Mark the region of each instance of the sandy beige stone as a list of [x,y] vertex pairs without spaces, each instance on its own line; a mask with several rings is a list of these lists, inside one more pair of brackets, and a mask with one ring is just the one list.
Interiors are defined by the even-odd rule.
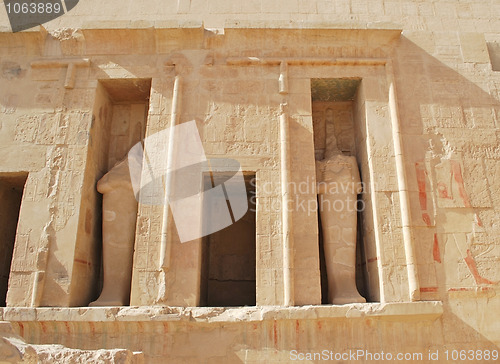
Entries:
[[103,350],[105,349],[93,350],[83,350],[67,348],[61,345],[35,345],[27,344],[22,337],[15,333],[10,323],[5,321],[0,321],[0,361],[3,363],[20,363],[24,364],[47,363],[79,363],[83,362],[90,363],[100,363],[107,362],[112,363],[137,364],[144,363],[144,357],[142,353],[121,349]]

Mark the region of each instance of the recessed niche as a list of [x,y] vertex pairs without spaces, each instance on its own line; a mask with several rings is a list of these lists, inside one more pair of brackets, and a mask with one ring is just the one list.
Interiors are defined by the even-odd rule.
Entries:
[[[242,218],[226,228],[205,237],[203,241],[200,305],[213,307],[224,306],[256,306],[256,225],[255,194],[255,174],[245,174],[245,184],[247,189],[248,211]],[[225,177],[216,173],[205,177],[205,185],[210,187],[222,183]]]
[[[98,82],[93,110],[86,167],[81,209],[82,213],[80,221],[73,276],[75,291],[72,295],[72,305],[81,306],[86,305],[97,298],[102,288],[102,196],[96,189],[97,182],[118,162],[124,159],[132,146],[141,141],[144,137],[149,104],[149,98],[151,86],[151,79],[105,79]],[[125,276],[131,276],[131,272],[127,272]]]
[[14,174],[16,173],[8,174],[0,174],[0,204],[2,208],[0,210],[0,263],[0,306],[4,307],[6,304],[6,296],[8,288],[8,283],[14,246],[19,215],[23,192],[27,177],[27,173]]
[[[360,101],[358,95],[358,90],[362,80],[358,78],[339,78],[335,79],[311,79],[311,88],[312,108],[315,154],[316,160],[323,160],[328,143],[336,143],[336,147],[342,155],[355,157],[359,169],[362,182],[366,182],[368,171],[367,157],[363,154],[364,148],[359,148],[360,139],[357,135],[361,124],[365,122],[362,116],[364,105],[362,100]],[[364,190],[357,198],[362,202],[358,203],[356,258],[356,285],[360,294],[368,300],[370,296],[366,277],[368,273],[365,258],[365,244],[372,240],[367,236],[374,233],[364,230],[364,223],[366,208],[370,209],[371,204],[364,203],[370,199]],[[322,303],[326,304],[328,295],[327,273],[323,240],[323,231],[319,212],[319,242]]]

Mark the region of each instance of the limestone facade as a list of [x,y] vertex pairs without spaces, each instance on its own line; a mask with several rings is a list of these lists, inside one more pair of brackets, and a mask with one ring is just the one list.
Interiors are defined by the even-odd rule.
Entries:
[[[185,363],[249,363],[294,361],[293,353],[358,350],[430,354],[438,351],[441,362],[455,350],[500,351],[500,336],[496,313],[499,309],[500,211],[500,71],[500,3],[496,1],[341,0],[337,1],[154,1],[121,5],[88,0],[58,19],[25,31],[11,34],[5,13],[0,13],[0,148],[1,254],[0,298],[6,297],[0,315],[28,345],[59,344],[78,350],[123,349],[127,360]],[[130,307],[87,307],[102,290],[102,196],[96,189],[97,183],[133,145],[169,127],[195,120],[207,158],[233,158],[240,163],[248,193],[249,212],[229,229],[182,244],[168,208],[141,200],[138,206],[131,279]],[[325,148],[328,135],[335,135],[340,152],[356,159],[363,186],[359,199],[356,265],[357,289],[368,303],[324,306],[327,287],[317,206],[315,157]]]

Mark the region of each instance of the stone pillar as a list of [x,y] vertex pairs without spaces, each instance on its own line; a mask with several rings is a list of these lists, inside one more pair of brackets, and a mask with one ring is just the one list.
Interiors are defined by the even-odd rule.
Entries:
[[114,166],[109,172],[100,179],[97,185],[98,191],[103,194],[103,215],[102,219],[103,239],[103,257],[104,279],[103,289],[99,298],[89,306],[120,306],[129,304],[130,296],[132,269],[132,261],[134,248],[137,207],[138,203],[134,195],[129,172],[128,157]]
[[367,301],[357,292],[355,275],[356,269],[356,258],[357,194],[361,192],[361,184],[357,164],[354,157],[338,154],[324,160],[316,162],[319,200],[319,206],[323,236],[323,241],[328,283],[328,302],[334,304],[341,304]]
[[323,243],[328,285],[328,302],[334,304],[341,304],[367,301],[358,292],[356,286],[356,250],[357,218],[357,195],[362,192],[362,187],[356,157],[344,155],[339,148],[333,126],[334,120],[334,111],[329,107],[325,112],[324,122],[321,127],[319,136],[324,142],[316,146],[316,165],[317,192],[319,197],[319,208],[323,238]]

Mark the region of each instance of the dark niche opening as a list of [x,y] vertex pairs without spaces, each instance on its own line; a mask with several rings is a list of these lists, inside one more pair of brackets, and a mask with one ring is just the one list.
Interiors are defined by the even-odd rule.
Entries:
[[[247,192],[248,210],[242,218],[226,228],[203,238],[203,242],[200,305],[209,307],[232,306],[256,306],[256,224],[255,185],[255,174],[245,174],[245,183]],[[212,177],[206,175],[205,184],[218,185],[224,177],[213,172]]]
[[2,208],[0,210],[0,235],[1,239],[0,248],[0,306],[5,308],[8,284],[14,247],[22,197],[27,177],[27,173],[13,173],[11,174],[0,174],[0,204]]

